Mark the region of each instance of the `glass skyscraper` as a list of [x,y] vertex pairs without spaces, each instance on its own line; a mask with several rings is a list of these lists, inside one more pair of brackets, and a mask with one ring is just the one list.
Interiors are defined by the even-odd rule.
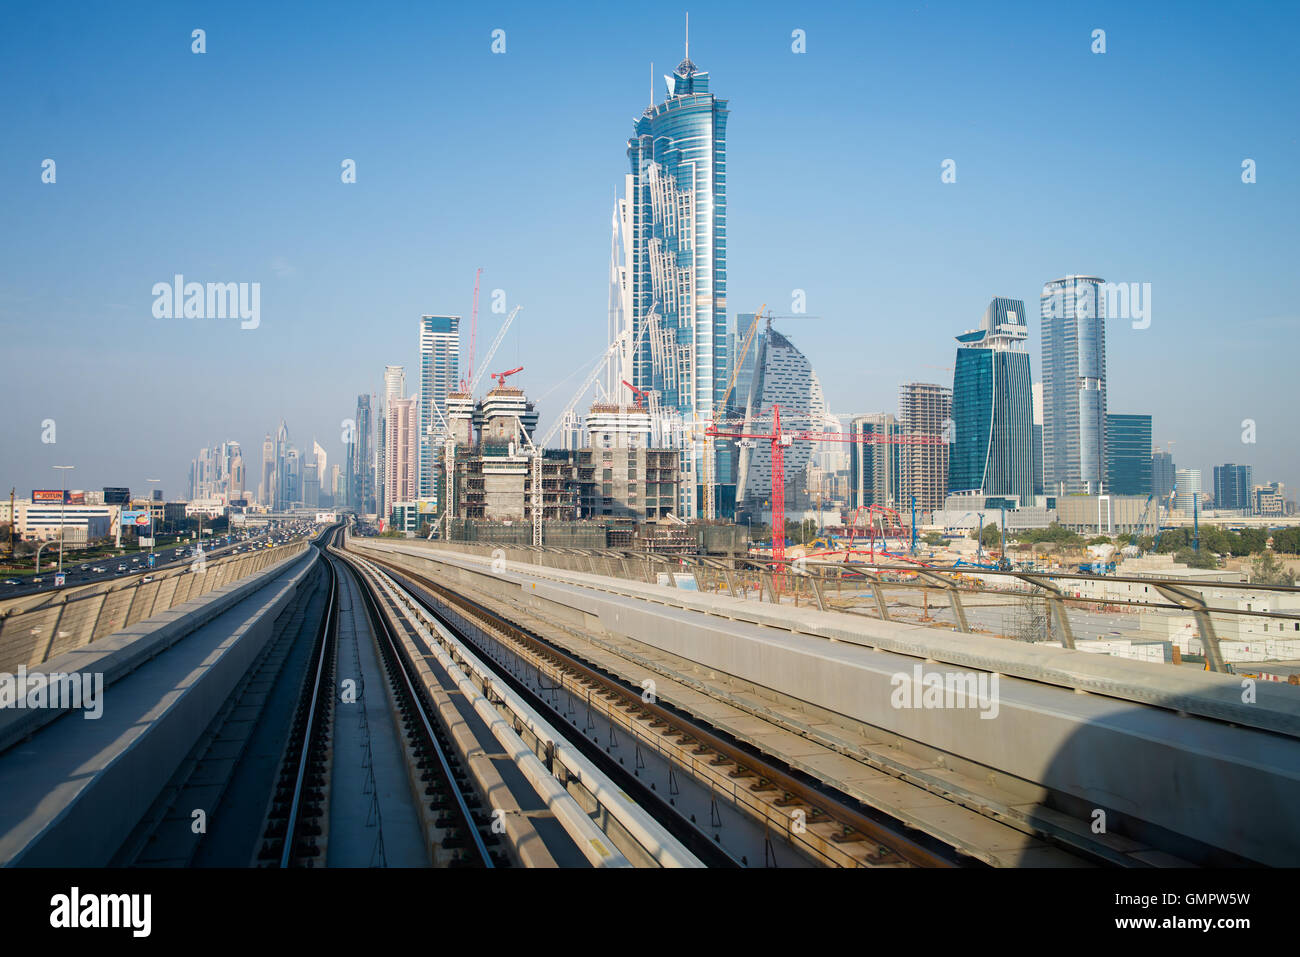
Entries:
[[1222,466],[1215,466],[1213,470],[1214,492],[1214,509],[1252,511],[1252,488],[1253,468],[1248,465],[1238,465],[1230,463]]
[[1069,276],[1044,284],[1041,298],[1043,413],[1044,422],[1043,461],[1045,491],[1048,495],[1099,492],[1106,477],[1105,421],[1107,412],[1105,350],[1105,320],[1106,302],[1101,278],[1082,276]]
[[[661,412],[680,415],[688,439],[683,444],[683,514],[698,515],[702,500],[703,443],[690,440],[717,414],[729,369],[726,290],[726,103],[709,92],[709,75],[692,64],[688,55],[668,77],[666,101],[648,106],[634,124],[634,135],[627,141],[631,175],[626,180],[629,230],[630,330],[638,344],[632,362],[633,383],[639,388],[658,392]],[[730,454],[715,445],[715,480],[719,486],[719,512],[725,512],[724,501],[735,496]]]
[[1108,414],[1106,420],[1107,474],[1106,491],[1118,495],[1150,495],[1154,490],[1152,471],[1152,417],[1148,415],[1130,415]]
[[1023,301],[995,297],[985,311],[981,328],[959,335],[952,396],[953,440],[949,459],[949,492],[976,492],[986,495],[1019,496],[1022,502],[1033,502],[1034,468],[1030,363],[1025,344],[1028,334]]
[[444,316],[422,315],[420,322],[421,385],[419,419],[419,469],[418,498],[437,505],[440,450],[431,446],[431,430],[446,418],[446,396],[458,388],[459,368],[459,316]]
[[899,496],[902,477],[902,446],[893,441],[900,433],[899,425],[894,415],[886,413],[854,416],[850,424],[850,434],[855,437],[870,435],[878,436],[884,440],[849,444],[850,471],[849,507],[855,509],[874,505],[898,507],[904,504]]
[[1152,483],[1155,494],[1162,499],[1168,498],[1174,489],[1176,474],[1176,467],[1171,453],[1163,450],[1157,450],[1152,455]]

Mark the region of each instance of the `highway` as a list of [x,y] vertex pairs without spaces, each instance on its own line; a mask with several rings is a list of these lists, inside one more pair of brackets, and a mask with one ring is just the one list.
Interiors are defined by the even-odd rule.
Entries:
[[[182,545],[156,549],[153,569],[148,566],[149,550],[125,551],[120,555],[103,556],[87,561],[81,559],[78,552],[65,548],[64,559],[65,588],[136,575],[141,575],[194,562],[193,542]],[[57,549],[51,554],[52,546],[47,546],[41,557],[41,572],[35,575],[8,575],[0,579],[0,601],[56,589],[55,578],[58,566]],[[205,540],[204,555],[205,561],[262,546],[281,544],[306,531],[305,525],[290,531],[265,533],[253,536],[241,536],[237,532],[233,543],[224,535]]]

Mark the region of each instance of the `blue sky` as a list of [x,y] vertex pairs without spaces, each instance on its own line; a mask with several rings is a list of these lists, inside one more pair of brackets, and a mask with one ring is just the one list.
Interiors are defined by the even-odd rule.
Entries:
[[[545,425],[577,385],[556,385],[604,347],[610,210],[627,165],[624,143],[650,92],[682,57],[682,14],[659,5],[294,4],[10,5],[0,22],[0,315],[8,390],[0,431],[0,477],[24,492],[56,481],[51,464],[75,464],[73,488],[162,480],[168,495],[184,494],[187,465],[200,446],[235,438],[256,459],[262,435],[284,418],[300,448],[315,438],[340,462],[340,426],[360,392],[378,391],[385,363],[404,363],[414,389],[420,313],[470,313],[474,274],[524,308],[493,366],[526,368],[515,380],[538,397]],[[816,367],[835,413],[893,411],[902,381],[950,381],[955,334],[974,326],[993,295],[1027,300],[1032,371],[1040,372],[1036,301],[1043,282],[1073,272],[1153,285],[1151,328],[1109,323],[1110,410],[1154,414],[1156,437],[1184,468],[1245,461],[1263,479],[1300,485],[1293,379],[1298,359],[1296,68],[1291,44],[1300,20],[1295,4],[954,4],[690,4],[693,59],[728,103],[729,312],[790,311],[791,290],[805,289],[811,319],[783,327]],[[192,280],[261,282],[261,326],[153,318],[151,287],[179,273]],[[479,342],[489,342],[501,317],[482,311]],[[1256,160],[1258,183],[1241,183],[1242,159]],[[192,29],[206,30],[207,53],[191,54]],[[56,420],[57,444],[41,444],[42,420]],[[342,160],[356,160],[357,183],[340,183]],[[806,31],[807,53],[791,53],[791,30]],[[957,183],[940,183],[940,164],[955,159]],[[57,183],[41,183],[43,159],[57,161]],[[506,30],[506,54],[491,53],[492,30]],[[1256,443],[1243,445],[1241,421],[1256,421]],[[1106,30],[1106,53],[1090,52],[1095,28]]]

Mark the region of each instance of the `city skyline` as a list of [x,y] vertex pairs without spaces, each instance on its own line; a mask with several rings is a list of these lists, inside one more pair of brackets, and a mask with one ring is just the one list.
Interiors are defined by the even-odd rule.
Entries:
[[[361,124],[370,158],[318,114],[339,157],[296,154],[257,178],[239,166],[223,175],[191,148],[170,146],[151,187],[131,137],[148,128],[149,110],[132,113],[123,132],[100,130],[102,151],[64,132],[55,144],[48,135],[77,110],[90,65],[51,80],[18,115],[2,171],[15,184],[7,231],[14,277],[0,284],[0,312],[10,332],[16,410],[0,429],[11,484],[47,488],[51,464],[78,464],[76,484],[143,487],[148,476],[176,489],[203,436],[222,435],[254,450],[268,422],[293,421],[297,435],[318,437],[332,462],[346,462],[340,427],[358,392],[379,393],[385,363],[417,368],[412,326],[421,313],[467,315],[474,264],[484,263],[483,335],[503,319],[490,294],[526,306],[498,361],[526,367],[520,382],[540,403],[543,424],[558,412],[576,363],[602,349],[609,199],[627,171],[617,143],[645,100],[644,65],[656,59],[656,83],[681,53],[680,27],[664,23],[615,51],[593,50],[594,66],[612,78],[596,109],[578,109],[570,91],[552,86],[576,118],[564,125],[584,175],[554,179],[554,161],[534,155],[528,179],[561,184],[541,211],[558,217],[563,253],[555,253],[545,228],[526,222],[525,184],[503,185],[494,149],[475,151],[476,170],[442,152],[430,169],[393,166],[395,135]],[[1263,120],[1293,93],[1293,80],[1259,87],[1241,110],[1207,94],[1224,131],[1212,148],[1189,149],[1188,131],[1169,119],[1143,126],[1152,143],[1142,151],[1102,139],[1090,156],[1025,151],[1029,126],[1008,125],[1024,163],[1013,172],[993,166],[995,139],[972,134],[943,99],[905,118],[884,96],[857,101],[866,81],[843,76],[850,48],[823,13],[797,17],[763,7],[749,24],[726,24],[708,6],[693,12],[692,60],[707,69],[729,108],[729,298],[723,322],[768,300],[779,314],[800,289],[817,321],[792,333],[824,384],[828,406],[846,413],[892,412],[902,382],[946,379],[928,371],[951,361],[948,338],[992,291],[1031,303],[1051,277],[1083,273],[1152,286],[1156,304],[1149,322],[1107,319],[1109,406],[1154,416],[1156,446],[1173,443],[1176,466],[1208,472],[1225,461],[1250,464],[1257,479],[1296,485],[1300,471],[1281,401],[1287,350],[1260,344],[1294,345],[1295,276],[1287,270],[1280,211],[1295,194],[1294,176],[1284,176],[1281,139]],[[1225,16],[1215,39],[1155,35],[1149,20],[1116,7],[1096,15],[1112,23],[1107,54],[1090,54],[1085,24],[1051,16],[1009,30],[1005,13],[983,26],[949,6],[953,35],[1001,37],[1042,69],[1051,57],[1067,57],[1075,72],[1055,92],[1088,92],[1094,107],[1117,109],[1128,81],[1193,52],[1230,61],[1247,87],[1281,52],[1256,36],[1248,57],[1241,28]],[[459,14],[452,21],[451,59],[500,95],[560,77],[569,69],[549,27],[519,10],[504,57],[489,53],[490,25]],[[270,204],[278,217],[321,204],[369,241],[396,239],[385,262],[359,249],[344,255],[301,237],[319,218],[255,239],[256,257],[232,253],[232,222],[206,207],[262,198],[263,179],[289,194]],[[256,329],[151,316],[149,287],[178,273],[198,280],[264,283],[261,324]],[[165,14],[129,39],[124,25],[103,24],[127,53],[137,44],[180,43],[169,69],[195,69],[181,85],[232,108],[249,89],[212,61],[263,54],[242,26],[202,60],[180,42],[182,17]],[[853,178],[866,200],[802,178],[796,195],[774,188],[795,174],[791,164],[834,137],[862,134],[829,115],[846,107],[845,94],[883,142],[894,142]],[[1089,218],[1107,214],[1118,227],[1089,234],[1024,226],[1028,241],[987,218],[994,207],[1013,218],[1055,191],[1065,209],[1093,189]],[[193,223],[171,223],[163,249],[126,224],[123,251],[103,248],[117,236],[85,216],[124,219],[127,202],[177,203],[198,186]],[[925,28],[955,57],[925,89],[933,93],[978,55],[952,47],[942,20],[894,12],[887,22],[913,53]],[[455,244],[400,246],[414,234],[397,215],[398,199],[458,216]],[[59,327],[60,368],[72,381],[102,381],[115,400],[97,407],[77,402],[42,369]],[[969,108],[993,88],[1023,109],[1052,97],[974,76],[957,99]],[[324,67],[267,15],[283,56],[325,83]],[[1230,390],[1215,365],[1241,355],[1252,361],[1251,390]],[[1193,101],[1202,82],[1184,63],[1178,90],[1157,85],[1167,105]],[[110,90],[133,86],[127,67],[90,56]],[[446,122],[483,142],[487,121],[454,109]],[[1191,235],[1181,200],[1194,187],[1203,228]],[[353,121],[375,86],[365,80],[345,105]],[[339,183],[338,163],[357,152],[357,184]],[[280,95],[323,107],[321,93],[293,85]],[[864,214],[872,235],[847,230],[840,209]],[[808,54],[790,53],[788,38],[795,25],[808,30]],[[58,182],[40,183],[40,159],[60,156]],[[980,119],[1005,123],[1010,106],[987,102]],[[1242,157],[1260,161],[1259,183],[1241,182]],[[470,190],[486,208],[473,216],[452,189]],[[870,261],[871,300],[860,296],[859,261]],[[214,133],[237,128],[230,110],[216,109]],[[844,349],[865,321],[870,348]],[[941,162],[956,160],[956,183],[941,183]],[[1178,162],[1154,163],[1162,147],[1183,149]],[[39,441],[46,419],[57,422],[57,443]],[[939,261],[951,283],[922,282]],[[75,55],[82,42],[53,32],[64,51]],[[895,184],[898,197],[886,205],[877,179]],[[1227,330],[1217,314],[1227,300],[1237,309]],[[1031,324],[1028,354],[1042,355],[1036,324]],[[815,89],[827,96],[815,109],[801,100]],[[362,298],[338,284],[345,277],[366,288]],[[12,53],[20,69],[31,55],[19,43]],[[265,144],[270,130],[255,125],[245,131]],[[356,43],[372,52],[387,33]],[[898,66],[900,53],[881,50],[880,60]],[[1136,34],[1152,57],[1132,55]],[[147,408],[147,427],[125,414]],[[561,133],[528,129],[549,143]]]

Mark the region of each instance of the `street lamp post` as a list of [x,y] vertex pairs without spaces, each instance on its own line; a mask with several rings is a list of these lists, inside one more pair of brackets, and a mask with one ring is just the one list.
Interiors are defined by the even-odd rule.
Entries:
[[[152,570],[155,561],[154,556],[154,547],[156,539],[156,529],[153,517],[152,506],[152,490],[148,504],[150,519],[150,549],[149,566]],[[146,480],[146,482],[155,484],[160,483],[160,479],[155,478]]]
[[66,506],[66,471],[74,468],[74,466],[56,466],[52,467],[64,473],[62,476],[61,493],[60,534],[59,561],[57,574],[62,575],[63,569],[64,533]]

